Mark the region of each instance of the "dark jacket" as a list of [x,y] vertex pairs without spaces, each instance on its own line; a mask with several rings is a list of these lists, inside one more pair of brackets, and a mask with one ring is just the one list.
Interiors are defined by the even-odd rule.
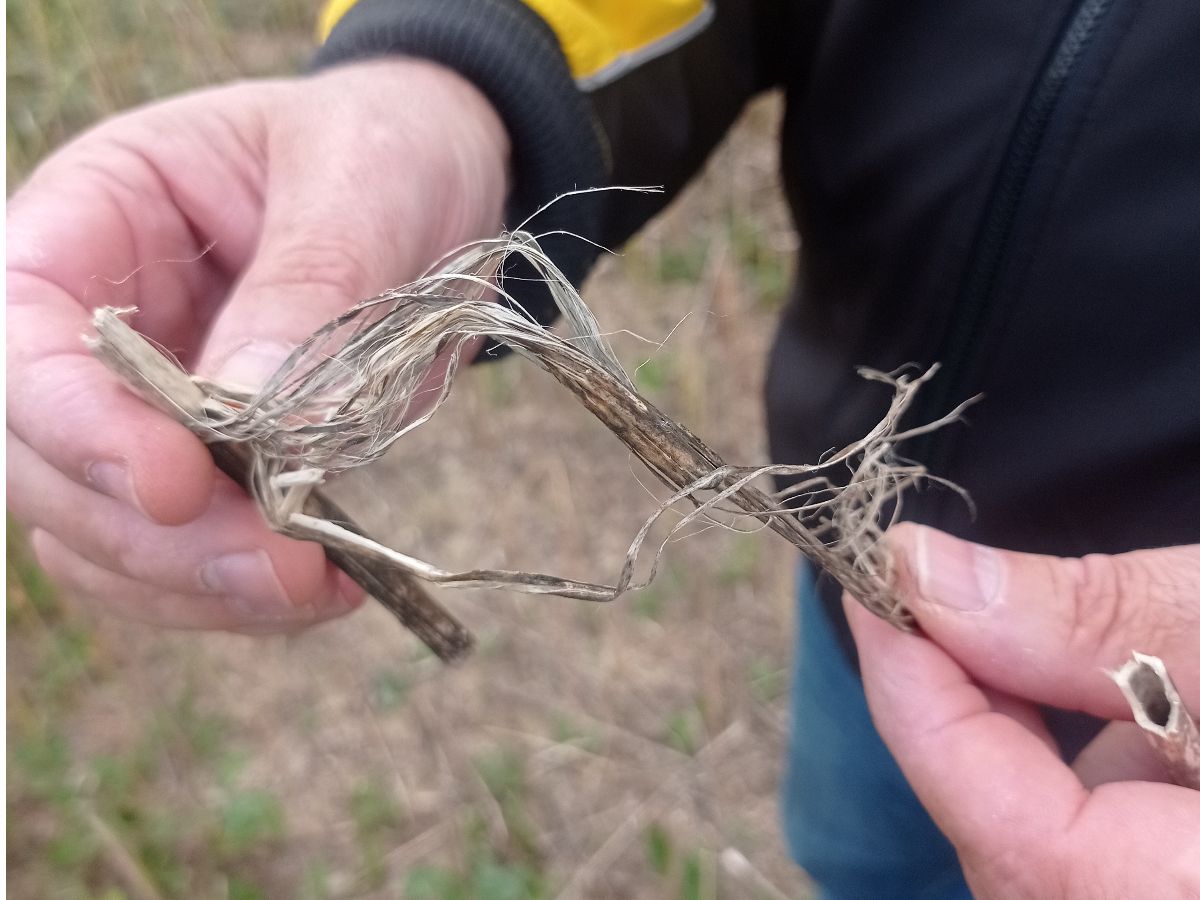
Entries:
[[[863,434],[882,411],[887,396],[855,375],[858,364],[889,371],[909,362],[945,365],[913,417],[930,420],[976,392],[987,395],[964,426],[946,428],[906,452],[970,491],[979,510],[974,520],[953,493],[932,490],[906,500],[905,516],[987,544],[1063,556],[1200,542],[1200,6],[1175,0],[955,0],[722,3],[711,21],[680,46],[589,92],[577,89],[552,31],[515,0],[361,0],[334,28],[317,64],[397,51],[432,57],[464,71],[491,97],[513,134],[515,153],[514,221],[563,190],[595,184],[665,184],[667,196],[596,195],[559,213],[563,224],[611,246],[624,241],[692,175],[750,97],[770,87],[783,89],[782,165],[787,194],[802,240],[795,297],[783,316],[771,362],[767,394],[772,451],[778,462],[806,462]],[[555,247],[570,275],[581,279],[592,258],[579,244]],[[835,590],[827,590],[827,608],[845,633]]]

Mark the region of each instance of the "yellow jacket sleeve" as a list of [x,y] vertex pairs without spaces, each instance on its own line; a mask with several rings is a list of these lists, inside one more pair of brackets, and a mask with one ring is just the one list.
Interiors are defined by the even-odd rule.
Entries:
[[[705,0],[524,0],[525,5],[538,14],[553,30],[578,86],[586,90],[608,83],[644,62],[669,52],[709,24],[714,10]],[[323,41],[357,0],[327,0],[318,20],[318,38]]]

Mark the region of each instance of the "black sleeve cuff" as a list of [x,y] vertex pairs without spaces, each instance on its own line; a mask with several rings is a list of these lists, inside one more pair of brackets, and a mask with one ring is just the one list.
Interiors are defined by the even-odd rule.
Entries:
[[[452,68],[474,83],[490,100],[507,127],[513,147],[513,188],[507,207],[508,227],[515,227],[552,199],[574,189],[605,186],[608,178],[600,129],[586,97],[577,89],[553,32],[538,16],[516,0],[360,0],[336,26],[311,63],[314,69],[393,53],[429,59]],[[562,200],[532,220],[527,227],[536,234],[562,230],[594,240],[598,237],[601,211],[600,195],[586,194]],[[579,285],[596,259],[597,248],[577,238],[549,234],[540,243],[571,282]],[[532,271],[514,263],[505,273],[505,287],[536,320],[548,325],[557,314],[547,289],[529,280]]]

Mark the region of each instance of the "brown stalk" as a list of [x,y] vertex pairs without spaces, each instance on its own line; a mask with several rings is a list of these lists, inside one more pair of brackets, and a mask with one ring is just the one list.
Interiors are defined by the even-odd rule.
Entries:
[[[520,232],[462,247],[429,276],[360,303],[317,331],[298,347],[258,393],[251,395],[228,385],[194,380],[119,320],[122,311],[98,310],[93,351],[148,399],[184,423],[213,447],[218,463],[252,494],[272,527],[290,536],[322,542],[331,558],[390,609],[443,659],[456,658],[471,642],[462,627],[417,586],[416,580],[456,587],[494,587],[594,601],[609,601],[652,580],[665,542],[658,547],[645,580],[634,580],[638,559],[655,523],[683,500],[693,505],[670,529],[669,537],[694,521],[733,529],[738,521],[777,532],[834,577],[869,610],[902,628],[912,621],[892,591],[889,563],[878,542],[907,488],[929,478],[924,469],[895,455],[896,443],[954,420],[962,407],[928,425],[902,432],[900,420],[935,367],[919,377],[860,371],[892,389],[892,403],[881,421],[858,441],[810,465],[733,466],[637,392],[584,301],[528,233]],[[327,477],[378,458],[399,438],[428,420],[447,397],[465,343],[489,335],[549,373],[626,445],[672,492],[635,535],[614,585],[577,581],[547,574],[496,570],[449,572],[368,538],[316,489]],[[554,333],[523,314],[495,277],[514,254],[535,267],[557,304],[568,333]],[[429,371],[439,357],[448,359],[447,376],[432,405],[421,402],[429,391]],[[752,484],[763,475],[789,476],[798,482],[786,491],[770,495]]]
[[[207,396],[193,380],[121,319],[122,310],[98,309],[93,319],[98,337],[87,339],[96,357],[162,411],[188,426],[208,418]],[[326,556],[387,609],[441,659],[450,663],[468,655],[474,643],[471,633],[406,572],[367,556],[348,545],[325,543]],[[251,493],[252,465],[249,447],[227,442],[207,444],[219,469]],[[305,500],[304,513],[337,523],[351,533],[366,534],[337,504],[315,488]]]

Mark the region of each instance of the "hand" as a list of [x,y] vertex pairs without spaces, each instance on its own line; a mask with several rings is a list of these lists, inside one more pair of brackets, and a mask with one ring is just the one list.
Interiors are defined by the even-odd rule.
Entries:
[[[1134,649],[1162,657],[1190,710],[1200,710],[1200,545],[1072,560],[996,551],[917,526],[899,526],[887,539],[897,554],[900,590],[926,636],[902,634],[848,600],[846,606],[859,648],[866,692],[876,725],[922,802],[956,847],[972,890],[981,898],[1200,897],[1200,792],[1157,782],[1161,773],[1120,692],[1105,672],[1117,669]],[[1082,755],[1075,771],[1062,762],[1034,704],[1043,703],[1117,720]]]
[[133,324],[195,371],[258,386],[308,334],[359,299],[412,279],[453,245],[497,232],[507,189],[508,139],[501,122],[483,96],[457,75],[430,62],[398,59],[348,65],[311,78],[242,83],[175,98],[107,121],[49,158],[10,202],[8,213],[8,498],[14,513],[33,526],[32,544],[46,571],[63,585],[120,614],[169,626],[255,631],[291,630],[346,611],[361,602],[361,590],[325,561],[321,546],[272,534],[247,496],[215,468],[206,449],[194,435],[137,399],[87,353],[80,337],[90,331],[90,310],[99,305],[138,306]]

